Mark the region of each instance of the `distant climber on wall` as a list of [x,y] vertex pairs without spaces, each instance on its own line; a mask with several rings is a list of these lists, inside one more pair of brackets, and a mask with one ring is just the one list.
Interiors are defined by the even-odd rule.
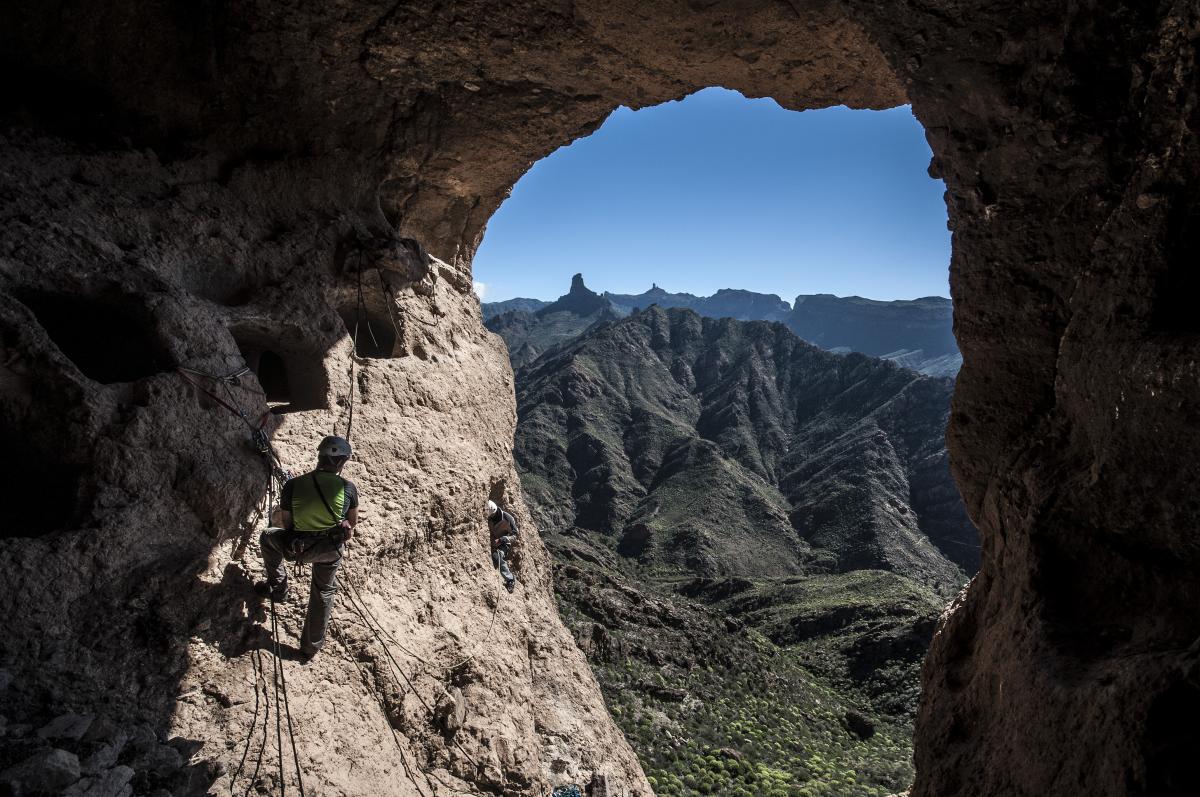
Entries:
[[504,578],[506,590],[511,593],[515,586],[516,580],[506,560],[511,557],[512,547],[516,542],[519,534],[517,522],[511,513],[503,510],[490,499],[487,503],[487,517],[490,533],[492,559],[495,566]]
[[307,614],[301,638],[301,654],[307,659],[315,655],[323,645],[327,626],[337,590],[337,573],[342,559],[344,543],[351,539],[358,515],[358,493],[354,484],[338,475],[351,454],[350,443],[341,437],[330,436],[323,439],[317,449],[317,469],[285,482],[281,493],[280,516],[281,528],[270,528],[260,536],[260,542],[267,580],[255,586],[259,594],[278,602],[286,601],[288,590],[285,560],[312,564],[312,575]]

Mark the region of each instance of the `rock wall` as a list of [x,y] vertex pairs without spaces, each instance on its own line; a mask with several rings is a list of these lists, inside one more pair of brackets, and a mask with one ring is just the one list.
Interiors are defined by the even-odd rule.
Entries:
[[[490,564],[482,506],[486,498],[506,499],[527,520],[511,458],[515,420],[511,374],[502,342],[484,330],[467,274],[396,238],[377,214],[312,201],[310,174],[291,168],[246,169],[222,183],[203,158],[166,163],[151,151],[94,151],[30,133],[11,132],[2,143],[3,417],[6,480],[25,507],[6,524],[0,550],[6,628],[0,654],[10,676],[2,710],[10,723],[0,770],[42,749],[34,730],[61,711],[102,716],[135,740],[148,729],[183,743],[226,790],[248,745],[250,754],[236,787],[248,786],[265,729],[269,752],[259,775],[273,789],[276,695],[265,687],[272,677],[270,616],[249,587],[261,573],[256,544],[268,474],[247,427],[264,424],[283,463],[299,472],[312,467],[316,441],[349,425],[357,453],[345,472],[362,491],[360,534],[351,546],[329,646],[310,666],[298,667],[293,657],[308,592],[305,573],[279,618],[288,696],[306,787],[318,794],[546,793],[553,783],[588,783],[599,772],[620,792],[650,793],[634,756],[609,718],[586,662],[556,615],[545,552],[531,526],[518,565],[522,585],[508,596]],[[131,741],[117,774],[140,788],[207,789],[197,776],[143,772]],[[377,355],[351,360],[350,324],[360,317],[359,349]],[[231,384],[200,376],[237,373],[248,363],[255,368]],[[285,781],[297,785],[284,732]],[[65,749],[61,753],[87,759],[93,748]]]
[[[347,337],[339,312],[354,304],[358,248],[366,248],[364,278],[392,280],[394,298],[370,297],[375,318],[395,308],[395,358],[364,363],[357,425],[398,432],[362,434],[354,477],[397,508],[376,501],[359,556],[389,555],[403,566],[364,568],[386,623],[424,640],[414,616],[426,619],[430,641],[461,617],[463,650],[481,638],[473,623],[487,610],[474,506],[500,483],[516,489],[509,459],[513,401],[501,350],[480,332],[466,266],[490,215],[530,162],[594,128],[616,104],[647,105],[717,83],[797,109],[837,103],[878,108],[910,100],[935,152],[930,172],[945,178],[954,242],[951,284],[962,356],[949,442],[957,480],[984,541],[981,573],[945,620],[927,663],[913,794],[1183,794],[1195,748],[1197,598],[1197,400],[1196,245],[1198,4],[1193,0],[995,4],[966,0],[882,4],[857,0],[457,3],[141,2],[108,8],[71,1],[0,9],[0,52],[6,67],[3,262],[5,441],[26,459],[6,466],[7,483],[32,472],[39,512],[10,526],[3,544],[5,661],[16,662],[13,705],[110,703],[116,713],[150,712],[159,726],[209,733],[177,695],[207,669],[205,648],[250,673],[239,641],[242,573],[216,541],[235,538],[264,488],[237,422],[164,369],[183,363],[223,373],[253,359],[278,397],[280,360],[305,411],[284,415],[270,431],[290,463],[346,413]],[[632,758],[605,721],[593,686],[551,611],[542,552],[534,543],[524,564],[531,592],[501,607],[528,607],[526,621],[498,613],[494,656],[475,681],[478,710],[533,730],[508,742],[508,782],[609,765],[641,787]],[[395,696],[391,711],[412,754],[463,775],[456,747],[442,754]],[[563,675],[523,685],[537,658],[520,634],[547,641]],[[364,717],[387,677],[372,667],[346,714]],[[347,743],[331,736],[306,740],[327,768]],[[533,698],[538,685],[567,695],[556,712]],[[396,234],[415,240],[450,265],[431,267]],[[328,674],[338,696],[350,701],[350,667]],[[529,716],[495,707],[515,684]],[[227,718],[211,721],[213,741],[240,725]],[[337,644],[364,651],[350,621]],[[461,589],[442,588],[447,572],[460,573]],[[467,746],[484,757],[482,728]]]

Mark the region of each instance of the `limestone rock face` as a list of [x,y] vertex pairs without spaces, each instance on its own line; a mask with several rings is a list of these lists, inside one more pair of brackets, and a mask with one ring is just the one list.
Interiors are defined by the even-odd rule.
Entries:
[[[798,109],[837,103],[878,108],[910,100],[935,153],[930,172],[945,179],[955,247],[950,277],[962,360],[948,439],[956,479],[984,543],[980,574],[945,618],[927,661],[913,795],[1190,794],[1199,692],[1193,643],[1200,636],[1197,459],[1200,448],[1197,295],[1197,5],[1194,1],[1085,3],[939,0],[902,4],[857,0],[424,2],[331,4],[143,2],[109,8],[68,0],[0,8],[0,48],[7,75],[0,173],[3,436],[6,484],[27,484],[33,510],[6,519],[0,558],[3,657],[14,714],[50,701],[83,713],[96,701],[206,738],[216,753],[250,723],[245,705],[195,707],[181,697],[198,678],[252,698],[254,629],[235,545],[267,484],[242,422],[169,370],[182,364],[222,376],[248,365],[258,374],[232,387],[253,423],[270,403],[294,410],[268,419],[267,431],[288,464],[301,468],[316,437],[348,422],[351,382],[361,458],[350,468],[370,506],[348,573],[386,628],[432,669],[480,650],[462,680],[469,716],[448,745],[410,697],[440,694],[433,675],[399,686],[364,626],[342,622],[326,656],[293,682],[303,728],[299,743],[325,793],[419,793],[380,750],[399,742],[418,782],[434,773],[495,792],[535,791],[558,775],[582,783],[599,768],[645,792],[633,758],[608,722],[584,663],[554,618],[544,554],[532,533],[520,567],[524,586],[501,604],[491,631],[478,502],[503,491],[525,519],[510,461],[514,401],[503,350],[481,327],[467,265],[489,216],[533,160],[595,128],[618,103],[640,107],[716,83]],[[357,349],[375,358],[350,371],[346,317],[375,319]]]

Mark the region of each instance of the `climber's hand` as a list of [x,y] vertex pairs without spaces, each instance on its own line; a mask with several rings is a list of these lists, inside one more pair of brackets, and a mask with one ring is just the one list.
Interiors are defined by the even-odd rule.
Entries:
[[344,542],[350,541],[353,536],[353,527],[348,520],[342,520],[340,523],[343,533]]

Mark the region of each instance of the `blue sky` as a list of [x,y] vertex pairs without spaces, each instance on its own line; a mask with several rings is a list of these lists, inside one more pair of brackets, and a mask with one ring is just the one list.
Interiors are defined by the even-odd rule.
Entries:
[[492,218],[474,262],[474,275],[486,302],[522,296],[551,300],[566,291],[572,273],[581,272],[593,290],[638,294],[656,283],[667,290],[706,295],[724,287],[778,294],[790,302],[799,293],[828,293],[890,299],[947,294],[950,246],[942,184],[925,173],[931,156],[923,131],[908,107],[879,111],[854,111],[841,107],[796,113],[783,109],[770,99],[750,100],[731,90],[710,88],[678,101],[636,111],[619,107],[596,133],[562,148],[535,164]]

